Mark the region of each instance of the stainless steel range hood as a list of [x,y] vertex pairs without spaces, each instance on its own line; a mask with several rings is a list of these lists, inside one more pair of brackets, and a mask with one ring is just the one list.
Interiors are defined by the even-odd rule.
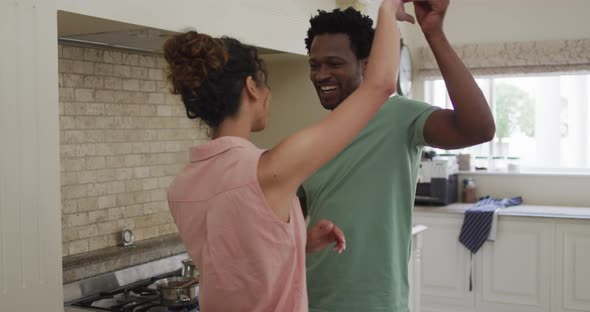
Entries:
[[[163,45],[167,38],[176,32],[171,31],[142,26],[68,12],[58,11],[58,37],[60,42],[90,45],[95,45],[116,48],[138,51],[153,53],[160,53]],[[266,48],[257,47],[261,55],[283,54],[284,52]]]

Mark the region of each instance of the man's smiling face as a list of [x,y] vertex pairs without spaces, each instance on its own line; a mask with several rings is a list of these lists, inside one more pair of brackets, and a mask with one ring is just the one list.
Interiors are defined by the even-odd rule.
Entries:
[[326,109],[331,110],[335,109],[338,105],[360,86],[365,64],[365,60],[358,60],[354,52],[351,47],[351,42],[349,36],[343,33],[332,34],[332,32],[315,36],[311,45],[309,53],[310,75],[310,79],[313,83],[322,105]]

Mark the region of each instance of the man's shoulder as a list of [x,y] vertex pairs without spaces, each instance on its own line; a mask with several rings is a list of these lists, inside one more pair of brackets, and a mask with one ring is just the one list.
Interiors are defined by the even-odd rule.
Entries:
[[403,96],[395,95],[388,99],[384,105],[384,107],[391,107],[391,108],[395,107],[398,109],[417,109],[430,107],[433,106],[423,101],[412,99]]
[[389,98],[380,111],[378,115],[385,118],[397,120],[413,120],[425,112],[434,110],[439,108],[428,103],[418,100],[410,99],[406,97],[396,95]]
[[389,120],[394,119],[405,119],[410,118],[414,115],[419,114],[420,111],[424,111],[427,107],[431,107],[431,105],[421,101],[410,99],[400,96],[395,95],[389,98],[382,106],[380,110],[377,115],[378,120],[380,118],[386,118]]

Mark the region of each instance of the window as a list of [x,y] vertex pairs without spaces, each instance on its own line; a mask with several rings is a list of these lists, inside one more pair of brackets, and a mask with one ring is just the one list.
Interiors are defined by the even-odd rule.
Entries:
[[[590,169],[590,74],[569,74],[564,75],[515,76],[509,77],[477,77],[477,82],[491,106],[496,123],[496,136],[492,142],[452,152],[468,153],[472,155],[472,161],[477,157],[487,160],[488,168],[495,159],[513,159],[518,156],[520,167],[525,170],[562,171],[585,169]],[[425,84],[425,101],[449,109],[453,108],[447,93],[443,80],[427,80]],[[438,154],[449,152],[437,150]]]

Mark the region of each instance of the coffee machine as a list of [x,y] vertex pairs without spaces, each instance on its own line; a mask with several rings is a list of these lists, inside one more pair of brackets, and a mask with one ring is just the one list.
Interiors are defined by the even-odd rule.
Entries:
[[417,180],[417,184],[415,200],[415,205],[447,205],[458,201],[458,164],[456,155],[444,154],[438,155],[433,151],[426,151],[422,153]]

